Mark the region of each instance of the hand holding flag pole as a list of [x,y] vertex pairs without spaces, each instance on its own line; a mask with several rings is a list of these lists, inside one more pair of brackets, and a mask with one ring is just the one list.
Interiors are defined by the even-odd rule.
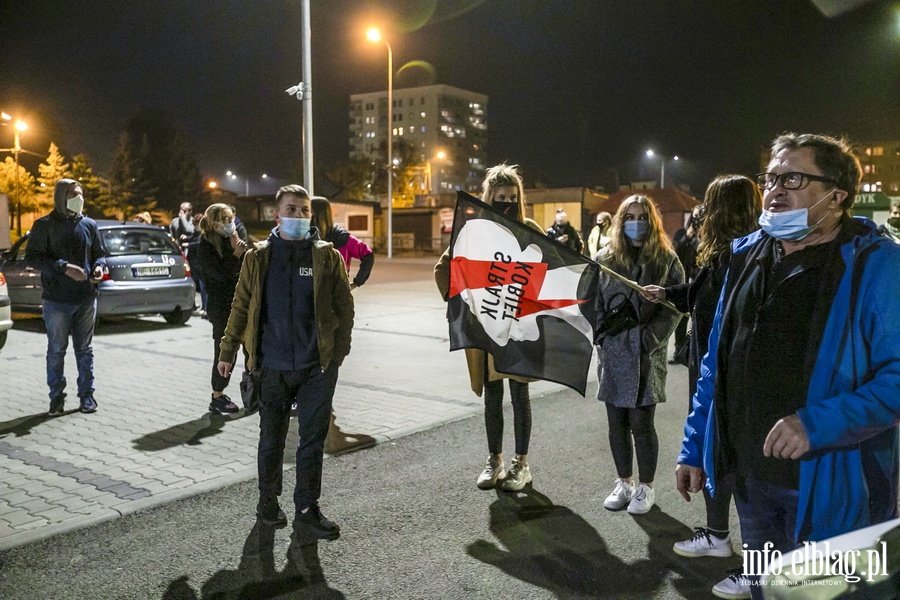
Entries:
[[[601,271],[615,278],[629,287],[639,292],[643,292],[643,286],[623,276],[611,269],[601,264],[599,264]],[[666,300],[659,300],[657,303],[679,314],[687,314],[682,312],[670,302]]]

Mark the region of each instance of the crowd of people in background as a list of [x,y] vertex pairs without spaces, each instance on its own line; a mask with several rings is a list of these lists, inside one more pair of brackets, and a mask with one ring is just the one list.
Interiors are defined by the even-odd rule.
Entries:
[[[505,163],[486,170],[482,200],[501,213],[598,262],[603,268],[597,293],[596,337],[598,397],[605,407],[609,443],[617,476],[603,507],[642,516],[654,506],[659,443],[654,424],[656,406],[666,400],[667,350],[672,334],[688,368],[690,396],[683,443],[677,458],[675,485],[685,499],[703,490],[707,523],[672,549],[684,557],[732,557],[729,511],[734,498],[745,550],[756,551],[769,542],[780,552],[898,517],[897,423],[900,418],[900,277],[900,202],[892,203],[889,221],[881,227],[850,215],[862,171],[847,142],[826,136],[786,134],[774,141],[767,170],[755,178],[725,174],[711,181],[703,199],[671,241],[653,199],[640,193],[624,199],[614,213],[598,212],[586,243],[561,209],[547,231],[526,216],[526,200],[519,170]],[[253,244],[231,205],[211,204],[202,215],[184,202],[168,230],[189,258],[203,303],[197,310],[211,323],[214,350],[209,411],[226,414],[241,410],[225,393],[239,351],[251,397],[243,407],[260,415],[258,519],[273,528],[288,523],[280,504],[283,453],[292,407],[298,414],[297,481],[293,494],[295,524],[314,539],[337,539],[341,529],[319,509],[323,460],[340,366],[349,352],[354,315],[353,291],[370,279],[374,250],[335,222],[330,203],[292,184],[276,193],[273,229],[264,241]],[[55,211],[35,222],[25,260],[42,274],[50,416],[63,415],[66,383],[62,367],[70,336],[74,347],[80,412],[95,413],[92,341],[100,251],[96,222],[82,214],[84,202],[80,183],[64,178],[55,185]],[[475,481],[477,488],[519,492],[535,479],[528,458],[532,421],[528,379],[499,372],[490,352],[466,349],[472,392],[483,397],[487,458]],[[735,571],[712,590],[722,598],[761,597],[757,574]],[[504,379],[508,384],[513,409],[514,455],[508,469],[502,454]],[[435,283],[446,301],[450,290],[451,249],[446,250],[434,268]],[[133,220],[150,224],[152,216],[141,212]],[[360,263],[351,280],[351,260]]]

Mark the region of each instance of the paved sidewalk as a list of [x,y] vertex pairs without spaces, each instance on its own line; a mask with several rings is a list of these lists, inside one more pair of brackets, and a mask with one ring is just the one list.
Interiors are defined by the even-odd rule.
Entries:
[[[0,427],[0,551],[184,497],[256,477],[257,416],[208,414],[212,357],[211,325],[196,317],[183,327],[170,327],[159,317],[103,322],[94,338],[96,395],[101,410],[88,416],[76,411],[74,354],[67,354],[66,369],[70,392],[66,416],[47,418],[48,401],[45,382],[46,339],[40,318],[18,321],[0,355],[0,404],[4,412]],[[388,259],[379,255],[370,282],[355,292],[356,316],[351,353],[342,367],[334,403],[338,427],[351,441],[361,445],[386,441],[483,412],[482,401],[470,391],[463,352],[450,353],[445,309],[432,280],[432,268],[437,257]],[[533,398],[560,390],[562,386],[539,381],[531,386]],[[240,405],[237,376],[226,391]],[[289,434],[288,449],[296,444],[296,424]],[[291,467],[294,453],[286,451],[286,466]]]

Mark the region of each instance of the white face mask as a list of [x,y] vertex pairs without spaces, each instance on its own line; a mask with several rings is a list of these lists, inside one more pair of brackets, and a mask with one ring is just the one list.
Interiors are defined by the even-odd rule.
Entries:
[[236,225],[232,222],[228,223],[222,225],[221,230],[222,235],[226,237],[230,237],[236,230]]
[[[759,217],[758,222],[762,230],[771,236],[779,240],[796,241],[802,240],[827,218],[827,213],[814,224],[809,225],[808,221],[809,215],[809,209],[805,207],[798,209],[780,212],[774,212],[764,209]],[[815,203],[813,207],[818,205],[834,193],[837,189],[833,189]]]
[[66,209],[76,214],[81,214],[83,209],[84,201],[82,194],[71,198],[67,199],[66,205]]

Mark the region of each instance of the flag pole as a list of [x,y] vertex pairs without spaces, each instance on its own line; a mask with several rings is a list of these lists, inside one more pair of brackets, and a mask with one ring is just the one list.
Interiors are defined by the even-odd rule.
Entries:
[[[611,269],[601,264],[599,264],[601,271],[613,277],[627,286],[639,292],[643,292],[643,286],[623,276]],[[688,313],[683,313],[670,302],[666,300],[660,300],[658,303],[679,314],[686,314]]]

